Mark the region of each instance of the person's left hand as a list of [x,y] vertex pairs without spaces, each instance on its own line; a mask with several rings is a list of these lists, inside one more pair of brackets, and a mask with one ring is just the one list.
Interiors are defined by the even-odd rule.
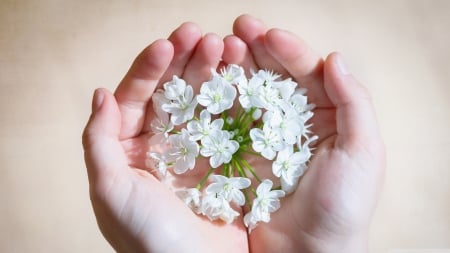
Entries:
[[[91,200],[100,229],[105,237],[118,252],[248,252],[247,233],[241,218],[228,225],[221,223],[211,222],[204,217],[195,214],[166,186],[145,168],[145,154],[148,149],[148,131],[153,112],[150,100],[155,89],[174,75],[181,77],[191,84],[197,85],[210,77],[210,69],[218,67],[223,51],[223,41],[217,35],[209,34],[202,37],[200,29],[193,23],[185,23],[172,33],[168,40],[156,40],[139,55],[113,95],[105,89],[97,89],[93,99],[92,114],[82,136],[89,179]],[[198,165],[195,170],[180,176],[185,182],[200,181],[205,169]]]

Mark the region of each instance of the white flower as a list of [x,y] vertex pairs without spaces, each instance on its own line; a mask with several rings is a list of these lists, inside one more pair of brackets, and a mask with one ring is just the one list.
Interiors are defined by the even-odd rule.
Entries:
[[164,90],[164,94],[167,100],[175,100],[179,99],[179,97],[184,95],[187,86],[186,82],[182,79],[178,78],[177,76],[173,76],[173,79],[163,84]]
[[167,172],[167,164],[166,159],[164,155],[156,152],[147,152],[146,155],[147,157],[146,162],[146,166],[152,169],[156,170],[163,176],[165,176]]
[[291,78],[290,78],[280,81],[273,82],[272,86],[278,90],[280,97],[287,101],[294,93],[297,86],[297,83],[291,80]]
[[211,177],[214,182],[209,185],[204,191],[208,194],[216,194],[222,197],[229,202],[232,201],[241,206],[245,204],[245,199],[244,195],[240,190],[246,188],[250,186],[251,182],[248,178],[238,177],[234,177],[230,178],[220,175],[213,175]]
[[156,134],[161,134],[165,137],[167,138],[169,133],[173,130],[174,127],[172,123],[169,119],[169,115],[159,107],[160,108],[155,108],[156,117],[152,120],[150,125],[151,125],[152,132]]
[[256,215],[250,211],[246,215],[245,213],[244,219],[244,223],[247,228],[248,226],[249,234],[257,225],[257,224],[260,220],[259,221],[257,216],[256,218]]
[[193,89],[191,85],[186,85],[185,81],[174,76],[172,81],[165,83],[164,86],[165,90],[164,95],[170,101],[161,105],[162,110],[171,114],[171,122],[175,125],[179,125],[193,118],[195,109],[197,105],[197,101],[193,94]]
[[165,93],[165,91],[161,89],[157,89],[152,95],[152,102],[154,110],[161,107],[162,105],[163,104],[168,103],[170,102],[168,98],[166,98]]
[[[280,164],[277,165],[273,164],[273,172],[276,176],[280,177],[281,186],[282,190],[287,193],[291,193],[297,188],[298,182],[300,178],[305,172],[307,168],[307,163],[312,155],[311,150],[309,147],[310,143],[317,140],[318,136],[313,136],[305,141],[305,142],[302,146],[299,140],[298,144],[300,151],[294,153],[287,158],[287,153],[283,154],[284,157],[280,157],[283,151],[279,152],[280,163],[285,165],[281,167],[283,168],[278,167]],[[282,162],[282,160],[291,163],[296,160],[299,164],[300,160],[305,161],[299,165],[297,171],[291,169],[296,168]],[[292,156],[299,156],[296,158]]]
[[235,64],[229,64],[227,67],[222,69],[221,72],[222,77],[230,83],[239,85],[245,83],[247,83],[247,79],[243,68]]
[[295,181],[303,174],[306,167],[305,163],[309,160],[310,156],[307,152],[293,152],[293,146],[288,146],[283,150],[279,152],[276,160],[272,165],[272,170],[274,175],[280,178],[281,176],[281,180],[285,181],[287,185],[294,185]]
[[263,80],[265,84],[270,86],[282,75],[274,73],[273,71],[263,70],[259,70],[258,72],[254,73],[253,72],[253,77],[255,77],[259,78]]
[[271,190],[273,184],[271,180],[265,179],[261,183],[257,188],[256,192],[258,196],[254,199],[252,209],[250,212],[245,215],[244,220],[245,224],[250,230],[254,228],[259,221],[268,222],[270,221],[270,213],[271,213],[279,209],[280,205],[279,198],[286,196],[283,190]]
[[229,224],[240,214],[233,209],[232,209],[228,201],[222,197],[215,194],[208,194],[204,196],[201,203],[200,212],[201,213],[206,216],[212,221],[219,219],[224,221]]
[[[289,194],[295,191],[298,185],[299,180],[301,176],[294,178],[293,179],[293,183],[289,183],[285,181],[285,180],[281,178],[280,180],[281,184],[281,189],[288,194]],[[303,169],[306,170],[306,167]]]
[[291,110],[285,113],[279,110],[275,110],[271,111],[267,111],[264,116],[265,125],[267,125],[274,130],[279,132],[283,139],[286,144],[295,144],[298,140],[299,136],[303,133],[303,127],[304,123],[298,114],[293,112]]
[[195,159],[199,152],[199,145],[195,141],[191,141],[188,133],[186,129],[182,129],[182,132],[179,134],[171,135],[168,140],[171,146],[170,150],[168,150],[167,155],[167,160],[174,163],[174,173],[181,174],[185,172],[189,169],[193,169],[195,165]]
[[259,100],[263,108],[267,110],[272,110],[277,107],[280,103],[281,98],[279,90],[269,85],[264,85],[266,86],[260,86],[258,90],[259,98]]
[[233,140],[230,140],[230,133],[226,131],[216,130],[212,132],[212,133],[201,140],[202,147],[200,151],[200,154],[205,157],[211,157],[209,162],[212,168],[216,168],[224,163],[228,163],[232,160],[232,155],[237,151],[239,147],[239,143]]
[[197,97],[198,103],[206,107],[208,111],[212,114],[218,114],[232,107],[234,99],[236,95],[236,89],[227,81],[223,78],[219,76],[213,76],[212,80],[207,82],[203,83],[200,89],[200,93]]
[[300,138],[297,144],[297,148],[298,147],[301,153],[305,153],[303,154],[308,157],[307,161],[312,156],[311,149],[309,146],[311,143],[315,142],[318,138],[319,137],[315,135],[311,137],[306,139],[303,145]]
[[199,214],[200,202],[201,204],[200,199],[201,194],[200,191],[196,188],[188,188],[190,189],[185,189],[177,191],[176,194],[190,209]]
[[257,188],[256,193],[257,193],[257,197],[253,202],[252,212],[257,216],[255,217],[261,217],[261,221],[268,222],[270,219],[269,213],[273,212],[279,209],[280,205],[280,201],[279,198],[284,197],[285,193],[281,190],[272,190],[273,182],[265,178]]
[[257,77],[253,77],[249,80],[248,84],[247,82],[238,84],[238,90],[240,95],[239,97],[239,101],[241,105],[244,109],[248,109],[252,107],[262,107],[262,104],[260,100],[260,93],[259,95],[260,88],[264,84],[264,80]]
[[200,119],[198,120],[189,121],[187,124],[187,128],[191,136],[192,141],[193,140],[201,140],[203,137],[208,136],[215,130],[221,130],[223,126],[224,122],[221,118],[217,119],[212,122],[211,121],[211,117],[210,113],[206,110],[202,110],[200,114]]
[[168,103],[170,102],[165,96],[163,92],[165,91],[158,89],[160,90],[156,90],[152,96],[153,108],[155,112],[156,116],[152,120],[150,124],[151,129],[154,134],[157,135],[163,135],[165,140],[168,136],[169,132],[173,130],[173,125],[171,121],[170,123],[169,115],[161,108],[162,104]]
[[275,131],[267,124],[263,125],[263,130],[256,128],[250,129],[250,136],[253,142],[252,146],[255,151],[261,153],[262,156],[269,160],[274,159],[277,151],[284,150],[285,144],[282,139],[282,137],[279,131]]
[[301,95],[301,91],[297,91],[290,97],[289,102],[291,104],[292,108],[294,108],[297,113],[302,113],[310,109],[308,106],[307,101],[307,97],[302,94]]

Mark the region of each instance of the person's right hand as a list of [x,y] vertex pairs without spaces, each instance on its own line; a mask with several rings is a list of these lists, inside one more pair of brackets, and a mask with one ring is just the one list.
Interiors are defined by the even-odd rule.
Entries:
[[[314,133],[320,137],[308,169],[302,178],[295,192],[283,199],[279,210],[272,214],[270,223],[260,223],[249,235],[250,248],[252,252],[334,252],[367,252],[369,223],[379,194],[384,173],[385,161],[384,146],[378,129],[373,105],[366,89],[350,73],[344,64],[341,55],[337,53],[330,54],[325,60],[314,52],[305,42],[289,32],[278,29],[269,30],[259,21],[247,15],[238,18],[234,24],[234,35],[225,38],[224,62],[243,65],[247,69],[271,69],[291,77],[303,87],[307,87],[309,101],[316,106],[312,120]],[[255,169],[272,171],[267,163]]]
[[[146,153],[149,147],[148,143],[150,123],[154,116],[150,99],[156,87],[169,80],[175,75],[198,87],[201,82],[210,78],[210,68],[217,68],[223,52],[223,40],[216,35],[208,34],[203,37],[197,25],[190,23],[185,23],[171,34],[168,40],[156,40],[139,55],[113,95],[105,89],[99,89],[94,93],[92,113],[83,135],[83,142],[86,166],[88,171],[91,200],[99,227],[105,237],[117,252],[248,252],[247,232],[241,220],[236,220],[233,224],[212,223],[205,217],[196,215],[165,185],[149,172],[145,164]],[[194,187],[209,167],[198,165],[196,169],[178,177],[184,182],[171,184],[174,189],[182,187]]]

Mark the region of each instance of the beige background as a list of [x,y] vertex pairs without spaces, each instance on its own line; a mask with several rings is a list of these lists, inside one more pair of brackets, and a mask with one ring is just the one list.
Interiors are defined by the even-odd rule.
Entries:
[[388,151],[388,170],[383,194],[373,222],[370,243],[371,252],[387,252],[392,249],[450,248],[450,84],[450,1],[310,1],[170,1],[113,1],[1,0],[0,8],[0,252],[113,252],[98,231],[88,197],[88,188],[81,146],[81,132],[90,111],[91,94],[96,87],[103,86],[113,90],[137,53],[153,40],[166,36],[183,21],[193,21],[200,24],[205,32],[214,31],[222,35],[230,33],[233,19],[241,13],[250,13],[262,19],[269,25],[292,30],[307,40],[319,52],[325,55],[334,50],[343,52],[351,69],[369,88],[374,98]]

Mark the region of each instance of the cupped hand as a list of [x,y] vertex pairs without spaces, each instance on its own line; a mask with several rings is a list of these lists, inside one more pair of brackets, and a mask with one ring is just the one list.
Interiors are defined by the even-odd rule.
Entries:
[[[370,221],[378,196],[383,179],[385,158],[384,147],[377,125],[374,109],[367,91],[349,72],[339,53],[330,54],[325,60],[318,55],[299,38],[289,32],[278,29],[268,30],[262,22],[248,15],[243,15],[236,20],[233,28],[234,34],[225,38],[223,61],[242,65],[247,69],[272,69],[281,74],[294,78],[301,86],[308,89],[307,95],[310,102],[315,104],[314,117],[310,120],[314,125],[312,131],[319,136],[309,168],[301,179],[296,190],[282,200],[280,209],[271,215],[270,223],[261,223],[249,235],[250,248],[252,252],[367,252],[368,229]],[[256,169],[270,171],[270,167]]]
[[[248,252],[247,232],[240,219],[231,224],[212,223],[208,220],[193,213],[183,202],[179,200],[168,186],[160,182],[145,166],[145,154],[148,149],[149,127],[153,112],[150,100],[155,89],[176,75],[183,78],[189,83],[196,85],[209,78],[211,68],[217,68],[222,56],[224,43],[221,38],[213,34],[202,35],[200,30],[195,24],[185,23],[173,32],[167,40],[157,40],[145,49],[136,59],[113,95],[105,89],[96,90],[93,98],[92,113],[83,135],[83,143],[89,179],[91,200],[99,226],[104,236],[118,252]],[[185,174],[181,178],[187,182],[194,181],[198,182],[203,175],[201,168]]]

